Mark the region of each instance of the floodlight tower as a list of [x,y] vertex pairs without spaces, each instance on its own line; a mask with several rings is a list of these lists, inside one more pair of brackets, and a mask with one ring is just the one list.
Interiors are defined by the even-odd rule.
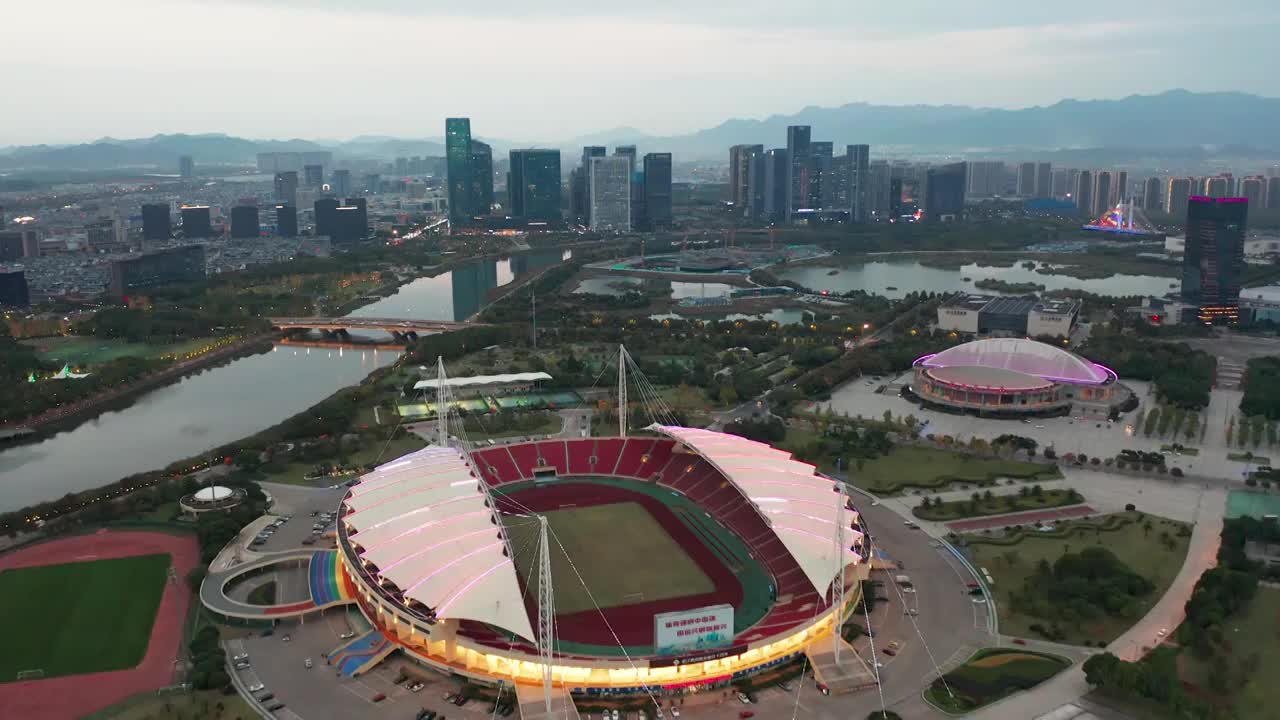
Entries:
[[554,597],[552,580],[548,525],[547,517],[541,514],[538,518],[540,526],[539,531],[540,546],[539,555],[539,590],[538,639],[539,651],[543,666],[543,686],[547,717],[551,717],[553,712],[552,701],[552,669],[554,638]]

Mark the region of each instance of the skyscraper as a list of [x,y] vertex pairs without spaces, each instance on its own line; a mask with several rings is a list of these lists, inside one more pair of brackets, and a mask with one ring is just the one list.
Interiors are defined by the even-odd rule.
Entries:
[[1076,207],[1083,213],[1090,216],[1090,220],[1094,219],[1092,215],[1093,207],[1093,178],[1090,170],[1080,170],[1077,176],[1075,185],[1074,198]]
[[772,224],[780,224],[786,222],[788,215],[789,160],[789,156],[786,148],[775,148],[764,153],[764,191],[763,210],[765,219]]
[[1158,177],[1153,177],[1147,178],[1144,184],[1143,197],[1142,204],[1144,209],[1149,211],[1162,209],[1162,196],[1165,183]]
[[1112,173],[1112,184],[1109,204],[1107,210],[1127,200],[1129,196],[1127,171],[1120,170]]
[[0,306],[25,308],[30,305],[29,289],[24,270],[7,270],[0,268]]
[[309,164],[303,166],[303,171],[304,177],[303,182],[306,187],[317,188],[324,184],[323,165],[317,164]]
[[160,241],[170,239],[170,205],[157,203],[153,204],[142,204],[141,210],[143,223],[143,241]]
[[274,183],[274,199],[279,203],[296,206],[297,201],[298,175],[296,171],[284,171],[275,174]]
[[957,219],[963,214],[966,173],[966,164],[962,162],[929,168],[926,174],[924,213],[929,220],[935,221],[949,219]]
[[1255,208],[1261,208],[1265,207],[1266,184],[1266,178],[1261,176],[1249,176],[1242,178],[1239,182],[1239,190],[1238,195],[1245,198],[1248,202],[1249,206]]
[[640,169],[638,162],[637,149],[635,145],[620,145],[615,147],[614,155],[628,158],[630,165],[630,171],[629,188],[630,196],[631,228],[638,227],[643,211],[643,189],[639,181]]
[[1204,195],[1210,198],[1223,198],[1227,196],[1230,190],[1228,177],[1223,176],[1205,178],[1203,182],[1203,191]]
[[1191,194],[1193,183],[1191,178],[1176,178],[1169,178],[1164,206],[1165,212],[1176,217],[1185,217],[1188,209],[1188,201]]
[[380,192],[381,178],[380,174],[374,173],[365,175],[364,183],[366,192],[370,194],[376,194]]
[[749,180],[752,155],[762,154],[764,150],[763,145],[755,145],[743,144],[731,146],[730,151],[730,172],[729,176],[730,192],[730,200],[733,204],[735,213],[742,214],[749,214],[748,208],[751,203],[749,195]]
[[314,205],[315,236],[327,236],[332,238],[336,231],[336,211],[339,206],[338,198],[326,197],[315,200]]
[[336,169],[331,174],[331,188],[333,193],[338,196],[345,196],[351,194],[352,190],[351,183],[351,173],[349,169]]
[[890,201],[892,168],[886,160],[879,160],[871,163],[870,170],[871,185],[869,194],[871,199],[871,210],[879,219],[888,216]]
[[616,154],[612,156],[590,158],[588,177],[589,200],[589,225],[591,230],[602,232],[626,232],[631,230],[631,157]]
[[469,118],[446,118],[446,141],[447,182],[449,213],[450,224],[461,224],[467,221],[471,216],[470,200],[472,184],[472,145],[470,122]]
[[1267,178],[1265,198],[1265,207],[1268,209],[1280,209],[1280,176],[1271,176]]
[[471,215],[488,215],[494,202],[493,163],[491,147],[486,143],[472,139],[471,144],[471,191],[469,204]]
[[296,207],[288,205],[275,205],[277,234],[282,237],[292,238],[298,236],[298,232],[297,211]]
[[1036,168],[1036,163],[1032,162],[1023,162],[1018,165],[1017,178],[1017,195],[1024,198],[1029,198],[1035,196],[1035,190],[1036,180],[1035,176]]
[[643,189],[645,213],[644,226],[649,229],[661,229],[670,227],[672,223],[672,153],[647,153],[644,157]]
[[573,222],[583,225],[589,224],[589,180],[590,158],[595,157],[604,157],[608,150],[602,146],[584,146],[579,166],[571,173],[570,182],[570,210]]
[[1112,194],[1112,173],[1108,171],[1098,171],[1094,176],[1094,182],[1092,194],[1093,201],[1088,214],[1092,220],[1098,218],[1114,206],[1111,202]]
[[344,205],[332,209],[332,223],[333,229],[330,235],[332,245],[351,245],[362,239],[365,234],[365,229],[361,225],[361,219],[362,209],[356,206]]
[[357,210],[353,226],[357,234],[357,239],[363,240],[368,235],[368,222],[367,199],[362,197],[349,197],[345,199],[344,207],[353,207]]
[[1003,194],[1006,173],[1004,163],[999,161],[971,161],[967,163],[968,169],[966,196],[972,198],[988,198]]
[[188,155],[184,155],[179,157],[179,174],[182,179],[190,179],[194,178],[194,161],[192,156]]
[[758,220],[764,217],[765,209],[766,185],[766,167],[765,160],[766,156],[762,146],[753,146],[753,150],[748,155],[745,161],[748,167],[747,188],[747,200],[748,206],[745,210],[745,216],[753,220]]
[[871,208],[870,193],[871,189],[869,145],[857,144],[846,146],[847,177],[846,184],[850,205],[850,221],[856,223],[864,223],[869,221],[871,216]]
[[831,177],[833,158],[833,143],[829,141],[815,141],[810,144],[811,161],[810,170],[810,184],[806,206],[812,208],[830,208],[833,197],[833,185]]
[[231,237],[241,239],[259,237],[259,220],[258,207],[249,205],[239,205],[231,208]]
[[1211,198],[1199,196],[1189,198],[1186,225],[1186,237],[1183,262],[1182,301],[1196,307],[1198,319],[1203,323],[1237,322],[1239,318],[1239,295],[1244,267],[1244,240],[1249,202],[1242,198]]
[[212,236],[212,229],[210,211],[209,206],[183,206],[181,210],[181,217],[184,236],[188,238],[208,238]]
[[786,211],[785,221],[790,223],[793,213],[806,207],[809,196],[810,173],[812,168],[811,145],[811,126],[787,126],[787,151],[788,157]]
[[509,151],[510,171],[508,182],[509,214],[513,217],[536,222],[558,222],[561,218],[561,174],[560,151],[552,149],[524,149]]
[[1036,164],[1035,181],[1035,192],[1034,196],[1039,199],[1046,199],[1052,197],[1052,177],[1053,171],[1052,164],[1047,162],[1041,162]]

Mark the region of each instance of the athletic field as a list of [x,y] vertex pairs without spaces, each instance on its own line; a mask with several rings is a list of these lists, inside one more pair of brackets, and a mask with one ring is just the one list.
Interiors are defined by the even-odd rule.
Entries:
[[[642,505],[634,501],[546,511],[553,550],[551,566],[556,614],[560,616],[580,612],[710,593],[717,587]],[[530,579],[529,595],[536,598],[539,524],[534,520],[510,517],[505,520],[520,577]]]
[[45,678],[58,676],[132,668],[141,662],[147,650],[150,636],[167,580],[171,557],[165,553],[122,558],[0,570],[0,636],[5,650],[0,653],[0,683],[16,680],[21,671],[41,669]]

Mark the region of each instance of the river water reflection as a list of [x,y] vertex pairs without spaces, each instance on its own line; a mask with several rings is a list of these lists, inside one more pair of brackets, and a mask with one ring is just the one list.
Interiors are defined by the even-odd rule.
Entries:
[[[357,383],[375,369],[393,363],[400,354],[396,351],[322,349],[277,345],[271,352],[245,357],[185,378],[177,383],[147,393],[122,410],[110,412],[37,443],[12,447],[0,452],[0,513],[113,482],[135,473],[157,469],[262,430],[308,408],[340,388]],[[397,293],[354,311],[352,316],[463,321],[493,301],[495,290],[513,282],[522,273],[539,270],[568,259],[570,252],[557,250],[469,263],[432,278],[422,278],[403,285]]]

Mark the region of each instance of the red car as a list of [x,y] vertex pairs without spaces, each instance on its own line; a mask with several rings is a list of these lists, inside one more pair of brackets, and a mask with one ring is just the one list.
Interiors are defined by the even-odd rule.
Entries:
[[883,649],[884,654],[891,656],[895,656],[897,651],[892,648],[887,647]]
[[754,717],[754,711],[741,711],[738,716],[741,719],[750,718]]
[[386,695],[383,693],[379,693],[374,696],[371,699],[372,702],[377,703],[382,701],[386,699]]
[[1025,640],[1018,638],[1011,640],[1013,644],[1025,646],[1027,644]]

